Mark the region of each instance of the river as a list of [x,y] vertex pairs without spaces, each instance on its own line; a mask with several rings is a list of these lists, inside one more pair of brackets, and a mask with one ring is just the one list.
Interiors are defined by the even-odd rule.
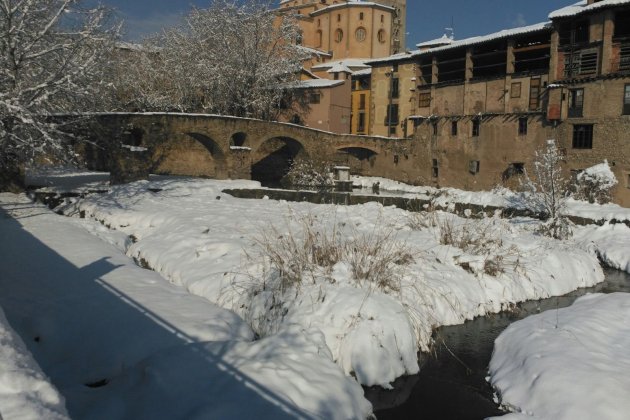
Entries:
[[492,354],[494,341],[499,334],[513,322],[539,312],[569,306],[580,296],[590,293],[630,292],[630,274],[618,270],[606,269],[606,280],[592,288],[580,289],[563,296],[521,303],[512,310],[476,318],[461,325],[442,327],[436,330],[434,334],[435,345],[433,354],[419,354],[421,369],[420,374],[399,378],[394,384],[394,390],[388,391],[376,387],[365,389],[367,398],[373,403],[378,420],[409,419],[471,420],[479,420],[490,416],[504,414],[494,401],[493,390],[486,380],[487,370]]

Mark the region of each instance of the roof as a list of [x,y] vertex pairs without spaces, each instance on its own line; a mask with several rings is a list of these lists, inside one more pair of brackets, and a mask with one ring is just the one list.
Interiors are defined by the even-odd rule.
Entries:
[[332,54],[313,48],[301,45],[296,45],[297,48],[306,52],[313,55],[319,56],[332,57]]
[[365,68],[367,69],[358,70],[353,72],[352,75],[355,76],[367,76],[371,75],[372,71],[372,69],[370,68]]
[[365,62],[369,59],[355,58],[349,58],[318,64],[312,67],[312,70],[324,70],[331,69],[337,67],[342,66],[346,67],[350,69],[354,68],[357,69],[362,69],[369,68],[369,65]]
[[416,47],[421,48],[426,47],[430,47],[446,45],[452,44],[455,40],[451,38],[445,34],[440,38],[423,42],[416,44]]
[[384,10],[392,11],[396,10],[393,7],[384,5],[379,3],[351,0],[346,3],[341,3],[328,6],[310,13],[311,16],[316,16],[328,12],[332,10],[340,9],[348,7],[375,7]]
[[549,14],[549,19],[555,19],[575,16],[600,9],[630,4],[630,0],[602,0],[588,5],[586,0],[584,0],[554,11]]
[[286,87],[297,89],[303,89],[326,88],[330,88],[335,87],[341,85],[346,81],[342,80],[318,79],[312,79],[308,80],[303,80],[292,83]]
[[416,57],[467,46],[475,45],[516,36],[551,30],[552,26],[551,22],[544,22],[537,24],[500,31],[486,35],[473,37],[453,42],[449,45],[432,48],[401,53],[387,57],[365,61],[367,64],[384,63],[403,60]]

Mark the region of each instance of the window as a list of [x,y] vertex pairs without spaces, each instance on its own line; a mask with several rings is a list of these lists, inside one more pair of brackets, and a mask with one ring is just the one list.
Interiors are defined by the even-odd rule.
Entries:
[[343,32],[341,29],[337,29],[335,32],[335,42],[340,43],[342,42],[343,38]]
[[458,132],[458,122],[456,121],[452,121],[451,124],[451,135],[453,136],[457,136]]
[[528,127],[528,118],[526,117],[520,117],[518,121],[518,134],[522,136],[527,135]]
[[476,119],[472,120],[472,136],[474,137],[478,137],[480,134],[480,121],[479,119]]
[[357,132],[361,133],[365,132],[365,114],[364,112],[360,112],[358,115],[358,123]]
[[520,162],[514,162],[509,164],[507,168],[502,174],[502,181],[506,181],[515,176],[518,176],[524,174],[524,163]]
[[433,136],[437,136],[438,134],[438,122],[436,121],[432,121]]
[[367,34],[367,32],[365,28],[361,27],[355,31],[355,37],[358,42],[362,42],[365,41]]
[[321,94],[319,93],[310,93],[309,96],[309,103],[314,104],[319,104],[321,100]]
[[583,115],[584,91],[584,89],[571,89],[569,92],[569,102],[568,117],[582,117]]
[[513,98],[520,98],[521,96],[521,82],[513,82],[511,85],[510,93],[510,97]]
[[391,104],[393,105],[388,105],[387,110],[387,114],[385,120],[385,125],[390,126],[395,126],[397,125],[399,121],[398,110],[398,104]]
[[418,106],[421,107],[430,107],[431,101],[431,93],[432,92],[429,91],[425,92],[420,92],[419,95]]
[[626,115],[630,115],[630,84],[626,84],[624,88],[624,95],[623,114]]
[[432,175],[435,179],[436,178],[439,176],[439,163],[437,159],[432,159]]
[[540,100],[541,82],[540,78],[534,78],[530,80],[530,93],[529,106],[529,110],[533,111],[538,110]]
[[593,75],[598,73],[599,52],[597,48],[590,48],[592,49],[579,50],[565,53],[565,57],[564,59],[565,63],[564,76],[568,78],[569,77],[581,75]]
[[593,124],[583,124],[579,125],[575,124],[577,125],[573,125],[573,143],[572,145],[574,149],[592,149],[593,135]]
[[359,14],[359,19],[362,20],[364,19],[364,14],[365,13],[361,12]]
[[366,95],[364,94],[360,94],[359,99],[359,109],[361,110],[365,110],[366,108]]
[[399,96],[399,79],[397,78],[392,78],[391,83],[391,97],[394,98],[398,98]]
[[380,43],[385,43],[387,39],[386,31],[382,29],[378,31],[377,38]]
[[480,162],[477,160],[472,160],[470,161],[469,162],[469,172],[474,175],[478,173],[479,171],[480,166]]
[[380,22],[383,23],[384,23],[384,15],[381,15],[380,18]]
[[341,14],[337,14],[337,22],[340,22],[341,20]]

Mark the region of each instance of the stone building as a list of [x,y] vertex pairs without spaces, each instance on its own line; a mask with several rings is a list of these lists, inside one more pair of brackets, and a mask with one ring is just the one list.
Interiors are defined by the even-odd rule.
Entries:
[[614,194],[617,202],[630,207],[630,0],[588,0],[550,13],[548,22],[437,45],[419,45],[419,49],[369,61],[372,67],[370,85],[370,133],[376,135],[414,138],[414,163],[408,170],[408,181],[476,190],[489,189],[498,184],[513,185],[515,176],[531,165],[535,150],[540,150],[548,139],[555,139],[564,154],[568,170],[576,172],[607,159],[620,183]]
[[[310,105],[310,113],[301,117],[301,122],[310,127],[342,133],[369,134],[369,95],[365,91],[357,93],[355,87],[357,82],[353,79],[355,72],[360,81],[371,71],[364,61],[374,58],[387,57],[404,48],[405,36],[406,0],[380,0],[368,2],[349,0],[282,0],[278,10],[281,16],[287,13],[297,16],[298,24],[301,30],[300,44],[311,52],[311,59],[305,62],[304,67],[314,80],[321,79],[344,80],[348,85],[348,94],[342,102],[340,95],[336,95],[335,109],[324,109],[327,103],[314,101]],[[321,88],[323,82],[304,82],[304,88],[314,91],[308,95],[314,98],[330,95]],[[335,85],[337,91],[343,90]],[[328,120],[320,116],[329,116]]]

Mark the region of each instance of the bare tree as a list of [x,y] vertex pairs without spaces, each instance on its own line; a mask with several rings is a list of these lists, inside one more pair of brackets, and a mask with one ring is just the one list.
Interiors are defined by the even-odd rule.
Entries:
[[18,174],[18,168],[40,155],[65,159],[73,156],[64,146],[63,135],[50,116],[57,113],[91,110],[91,99],[100,96],[93,94],[105,85],[100,76],[103,63],[107,56],[104,52],[118,33],[118,25],[108,25],[108,11],[105,7],[81,8],[79,0],[0,0],[0,172],[2,176],[0,182],[6,188],[9,181],[20,183],[12,176]]
[[287,89],[288,84],[297,80],[305,57],[304,49],[298,47],[299,30],[294,17],[288,14],[278,15],[274,10],[271,2],[255,0],[213,0],[207,9],[194,8],[186,18],[183,25],[168,30],[144,43],[139,53],[137,66],[124,66],[137,68],[139,73],[127,72],[119,90],[126,93],[130,100],[126,107],[149,110],[176,110],[184,112],[198,112],[266,119],[273,119],[281,106],[287,106]]
[[561,239],[571,236],[570,222],[561,213],[565,209],[567,201],[571,194],[569,181],[562,176],[562,164],[563,158],[556,145],[555,140],[548,140],[545,151],[536,152],[533,164],[532,178],[526,170],[521,183],[522,190],[529,194],[524,201],[531,210],[541,215],[547,221],[542,228],[542,232],[557,239]]

